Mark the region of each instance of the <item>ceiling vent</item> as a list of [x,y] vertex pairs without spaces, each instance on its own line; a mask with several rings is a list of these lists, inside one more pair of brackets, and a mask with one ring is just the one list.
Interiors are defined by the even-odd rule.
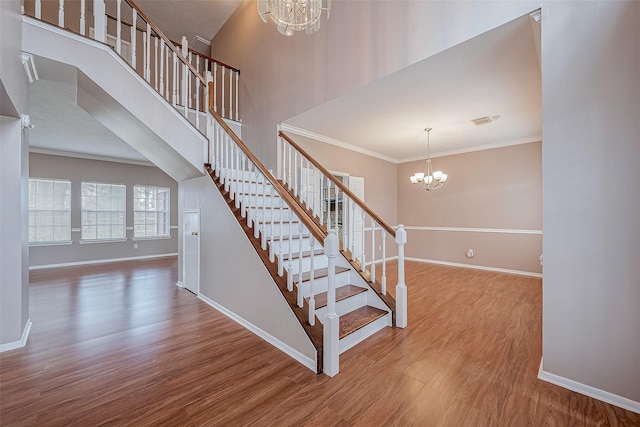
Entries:
[[476,125],[484,125],[499,119],[501,117],[498,115],[495,115],[491,116],[487,116],[479,118],[473,119],[472,122]]

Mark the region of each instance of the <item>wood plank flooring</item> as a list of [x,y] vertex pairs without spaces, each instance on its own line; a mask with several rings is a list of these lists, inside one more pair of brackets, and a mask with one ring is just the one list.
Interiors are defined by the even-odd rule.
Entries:
[[[539,279],[415,263],[406,265],[406,280],[409,292],[409,328],[401,329],[387,328],[341,356],[341,372],[334,378],[317,375],[177,286],[177,260],[171,258],[151,261],[35,271],[31,275],[31,334],[27,347],[0,354],[0,426],[245,426],[280,426],[291,425],[336,426],[358,425],[365,426],[640,426],[640,416],[536,379],[541,352],[541,285]],[[392,293],[394,273],[389,265],[388,277]]]

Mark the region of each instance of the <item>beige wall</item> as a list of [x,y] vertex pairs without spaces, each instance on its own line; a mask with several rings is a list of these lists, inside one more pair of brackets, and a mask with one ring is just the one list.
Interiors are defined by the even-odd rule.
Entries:
[[[177,182],[156,167],[136,165],[32,153],[30,153],[30,177],[65,179],[71,180],[71,201],[72,245],[30,246],[30,266],[37,266],[136,257],[174,254],[178,252],[178,230],[174,228],[170,229],[171,238],[167,239],[132,240],[133,234],[133,186],[137,184],[169,187],[171,202],[170,222],[173,227],[177,227],[178,221],[177,203],[178,197]],[[81,210],[81,181],[121,184],[126,184],[126,235],[128,240],[123,242],[108,242],[80,244]],[[134,243],[139,246],[134,250]]]
[[[504,269],[541,274],[539,258],[542,252],[542,150],[539,142],[436,158],[432,159],[433,169],[445,171],[449,177],[443,188],[428,193],[412,185],[408,177],[424,169],[424,161],[409,162],[398,165],[398,222],[404,224],[408,230],[407,256],[413,258]],[[481,229],[474,231],[424,230],[423,227],[436,227]],[[527,230],[522,232],[499,233],[495,231],[504,230]],[[474,249],[474,258],[466,256],[468,249]],[[531,235],[531,230],[540,233]]]

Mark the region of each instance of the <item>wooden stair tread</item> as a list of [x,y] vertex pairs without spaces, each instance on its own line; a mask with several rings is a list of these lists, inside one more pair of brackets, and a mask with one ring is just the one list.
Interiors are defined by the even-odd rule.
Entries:
[[[314,253],[315,256],[322,255],[324,254],[324,249],[320,248],[315,250]],[[303,259],[311,256],[311,252],[310,250],[308,251],[303,251],[302,255]],[[281,255],[284,262],[289,260],[289,255],[290,254],[286,253]],[[299,257],[299,252],[293,252],[292,255],[291,259],[298,259]]]
[[[314,279],[324,278],[328,276],[328,267],[314,270]],[[304,282],[310,280],[311,275],[311,271],[307,271],[302,274],[302,280],[300,280]],[[350,271],[350,269],[346,267],[340,267],[336,266],[335,269],[335,273],[338,274],[344,272]],[[293,277],[293,282],[296,283],[299,281],[299,274],[295,274]]]
[[341,316],[339,320],[339,338],[341,339],[346,336],[382,317],[386,315],[388,312],[372,306],[364,306]]
[[[354,285],[347,285],[336,288],[336,302],[341,301],[350,297],[367,291],[367,289]],[[316,309],[318,309],[327,306],[327,292],[322,292],[314,296],[315,304]]]

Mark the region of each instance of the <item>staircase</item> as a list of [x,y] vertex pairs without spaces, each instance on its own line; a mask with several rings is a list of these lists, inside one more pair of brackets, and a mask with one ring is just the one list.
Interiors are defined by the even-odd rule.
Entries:
[[[308,325],[323,324],[327,310],[327,293],[329,277],[329,260],[324,251],[322,242],[315,239],[273,188],[263,177],[256,178],[254,173],[244,170],[222,169],[218,175],[209,165],[208,172],[239,220],[256,225],[250,227],[260,244],[257,249],[263,259],[277,267],[274,271],[283,271],[286,292],[293,294],[297,308],[306,308],[306,312],[314,311],[313,318],[303,319]],[[334,269],[336,312],[339,317],[339,353],[343,352],[385,327],[392,326],[392,306],[387,305],[367,283],[352,264],[343,255],[336,258]],[[236,207],[234,199],[238,200],[240,207]]]
[[[280,133],[277,178],[261,163],[229,127],[221,115],[238,120],[238,70],[189,50],[185,39],[178,50],[131,0],[113,1],[93,0],[94,25],[88,31],[97,42],[72,34],[65,20],[64,1],[60,0],[57,26],[46,25],[42,10],[45,2],[34,0],[32,5],[36,19],[22,19],[29,29],[22,41],[26,51],[74,66],[79,70],[78,87],[85,93],[83,107],[116,133],[126,123],[131,135],[139,137],[142,128],[148,136],[125,140],[178,181],[190,180],[202,173],[202,164],[217,188],[316,351],[316,371],[332,376],[339,372],[339,355],[384,328],[406,326],[406,287],[404,283],[404,245],[407,236],[401,225],[395,231],[284,133]],[[387,293],[386,263],[398,258],[397,301]],[[126,78],[137,80],[136,90],[145,89],[139,96],[132,96],[115,83]],[[124,76],[115,80],[95,67],[114,65]],[[87,32],[85,16],[90,16],[88,9],[80,11],[79,35]],[[179,125],[195,137],[189,143],[175,131]],[[387,257],[387,250],[397,250],[397,256]],[[131,26],[126,38],[121,28]],[[132,16],[132,23],[127,23],[122,16]],[[64,50],[54,48],[70,42]],[[149,108],[159,101],[162,108]],[[139,101],[145,95],[149,99],[143,103]],[[377,277],[376,264],[382,270]],[[116,34],[107,33],[115,26]],[[196,159],[203,159],[199,168]],[[107,20],[115,25],[105,26]]]

